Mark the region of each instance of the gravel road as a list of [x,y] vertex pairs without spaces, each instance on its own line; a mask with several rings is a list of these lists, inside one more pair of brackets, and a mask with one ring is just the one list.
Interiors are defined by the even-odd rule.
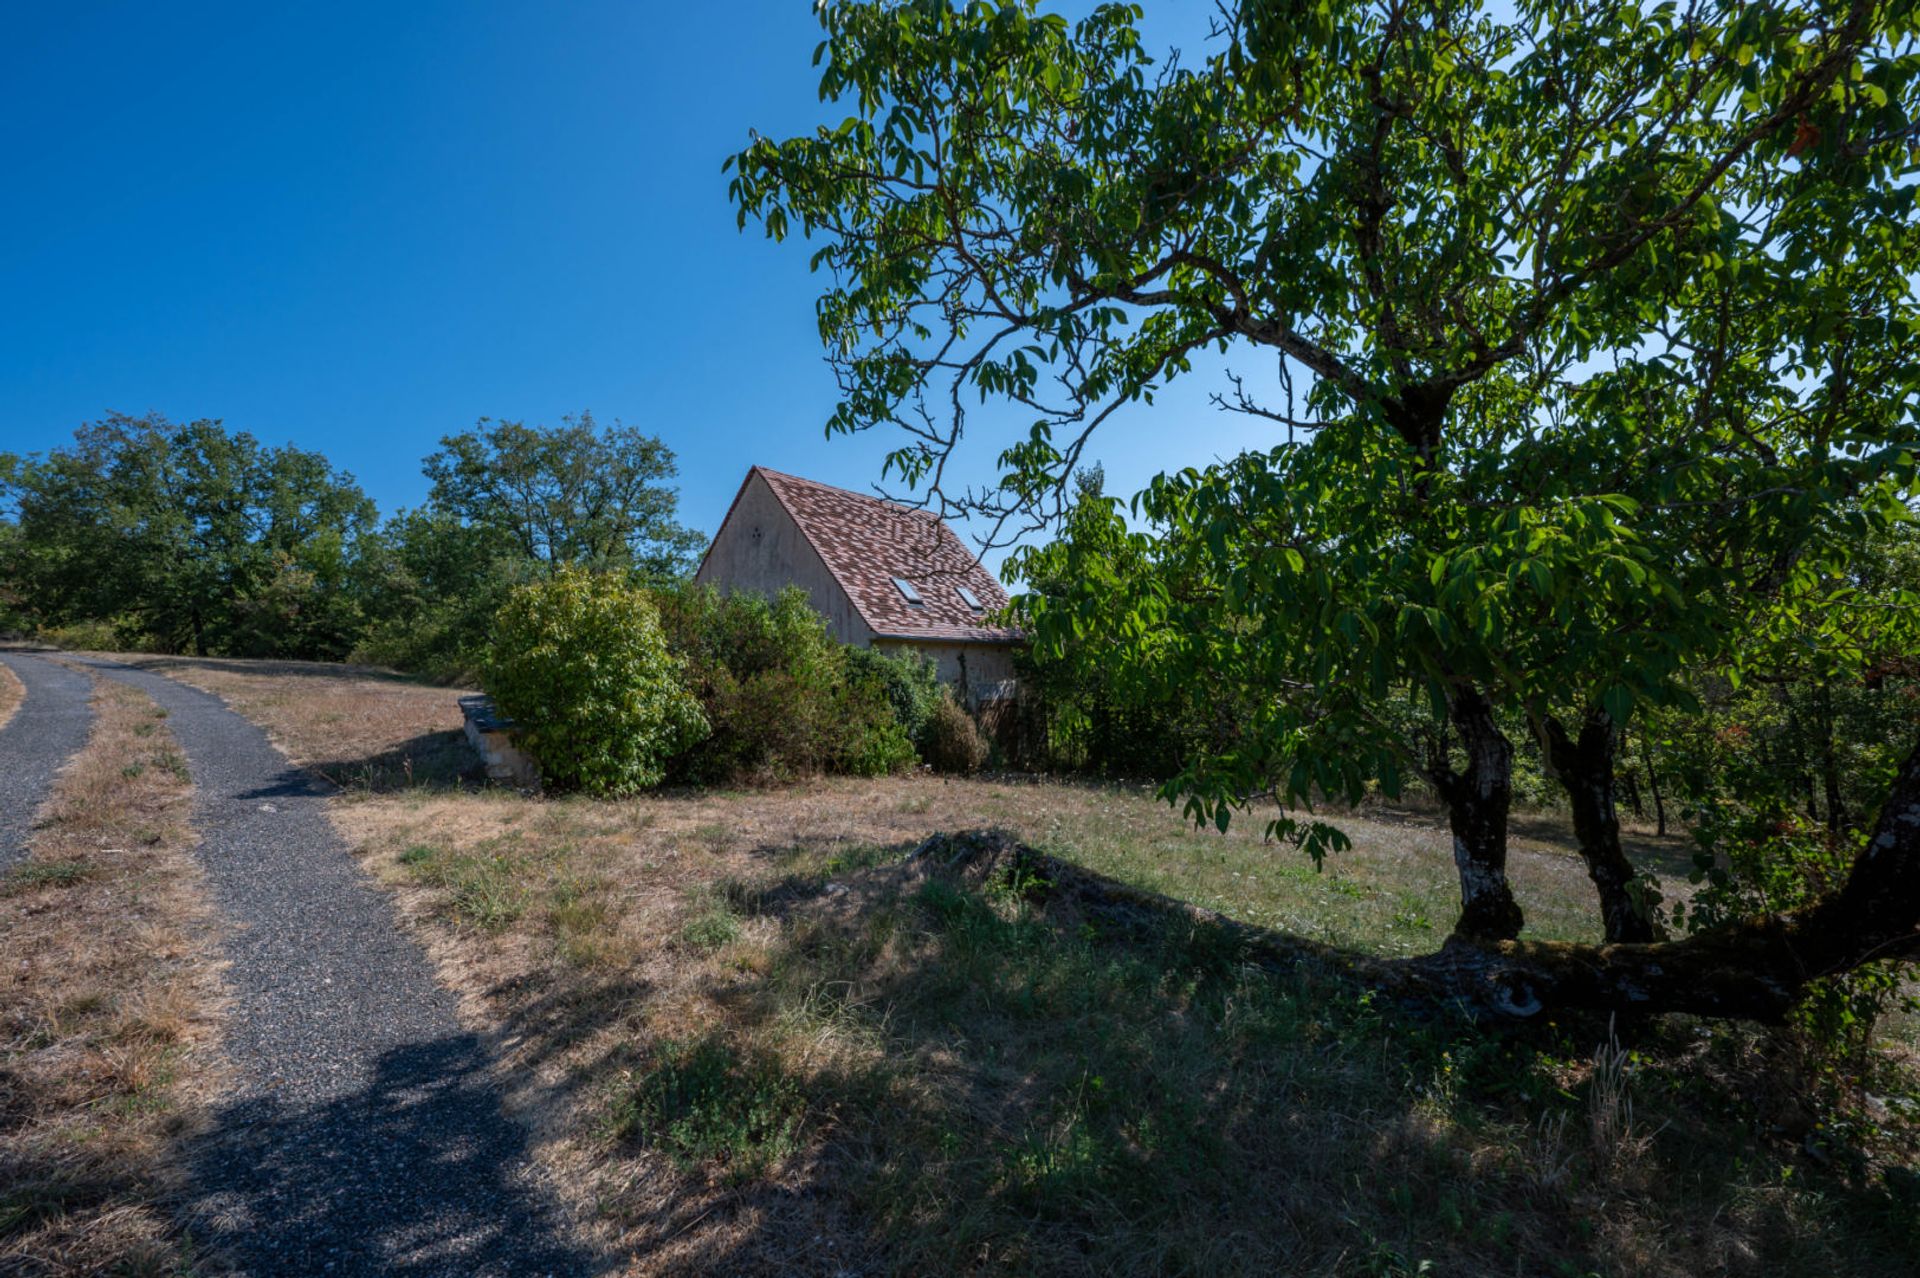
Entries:
[[239,1077],[194,1158],[197,1230],[253,1275],[575,1275],[592,1271],[589,1257],[566,1240],[558,1209],[540,1182],[520,1128],[502,1111],[482,1043],[457,1025],[452,996],[435,982],[427,956],[402,932],[384,895],[365,877],[325,817],[326,782],[290,764],[261,731],[210,694],[160,676],[101,660],[96,668],[147,693],[169,712],[168,726],[188,755],[195,787],[199,854],[229,932],[224,942],[232,993],[223,1045]]
[[25,856],[33,817],[50,790],[55,773],[84,743],[91,726],[90,679],[58,663],[15,651],[0,652],[0,660],[16,674],[25,688],[25,697],[0,733],[0,873],[4,873]]

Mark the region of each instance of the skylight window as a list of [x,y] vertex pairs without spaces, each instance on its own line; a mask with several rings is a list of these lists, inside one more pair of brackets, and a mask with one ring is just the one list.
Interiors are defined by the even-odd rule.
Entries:
[[975,611],[983,611],[983,606],[981,602],[970,589],[964,586],[957,586],[956,591],[963,602],[971,609]]
[[912,583],[901,577],[895,576],[891,578],[893,584],[907,602],[914,606],[923,606],[923,599]]

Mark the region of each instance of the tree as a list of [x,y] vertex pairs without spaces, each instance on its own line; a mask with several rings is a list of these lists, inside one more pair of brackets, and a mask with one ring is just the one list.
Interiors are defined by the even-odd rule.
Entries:
[[340,656],[351,644],[360,621],[350,582],[354,543],[373,521],[373,506],[353,481],[316,452],[262,446],[253,436],[209,419],[176,425],[157,415],[136,418],[115,414],[77,430],[74,445],[40,457],[8,457],[0,477],[17,522],[3,570],[40,625],[102,620],[166,649],[258,656]]
[[[1501,716],[1530,722],[1569,789],[1610,936],[1645,937],[1612,813],[1612,758],[1598,746],[1638,705],[1683,699],[1688,666],[1735,656],[1755,600],[1816,601],[1868,533],[1906,518],[1914,434],[1913,5],[1528,3],[1507,20],[1464,4],[1227,5],[1204,58],[1152,66],[1132,6],[1104,5],[1076,25],[1026,4],[826,5],[822,96],[854,103],[843,125],[785,141],[757,139],[731,161],[741,219],[821,238],[813,262],[836,279],[819,303],[820,328],[844,392],[832,429],[895,425],[908,433],[887,466],[940,501],[1024,526],[1058,514],[1071,470],[1099,424],[1215,351],[1275,359],[1279,401],[1231,367],[1222,405],[1269,420],[1284,444],[1160,482],[1140,500],[1170,568],[1133,600],[1136,633],[1174,632],[1195,669],[1226,670],[1273,696],[1240,745],[1196,760],[1178,784],[1196,815],[1218,821],[1260,794],[1292,805],[1421,772],[1447,802],[1462,892],[1461,940],[1501,942],[1522,925],[1504,875],[1512,751]],[[997,396],[1033,413],[1031,433],[1003,453],[998,488],[950,495],[942,479],[973,397]],[[1409,741],[1389,703],[1410,692],[1430,699],[1441,734]],[[1066,626],[1111,625],[1115,613],[1090,597],[1057,613]]]
[[705,539],[676,523],[677,492],[665,483],[678,473],[673,454],[659,439],[617,422],[602,429],[588,412],[549,427],[483,419],[474,430],[442,438],[440,451],[429,456],[422,467],[432,484],[429,505],[468,526],[492,533],[511,545],[522,559],[542,563],[550,572],[569,564],[637,570],[652,579],[665,580],[686,574]]

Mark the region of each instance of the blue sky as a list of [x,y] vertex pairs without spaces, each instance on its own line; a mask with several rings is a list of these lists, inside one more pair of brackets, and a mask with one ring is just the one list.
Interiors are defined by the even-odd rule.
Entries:
[[[659,433],[680,455],[683,518],[710,534],[752,461],[860,489],[875,482],[889,437],[823,438],[834,385],[820,358],[806,248],[737,232],[719,164],[755,129],[784,136],[841,113],[818,103],[811,55],[820,33],[807,0],[751,0],[708,6],[628,3],[144,5],[64,2],[9,8],[0,71],[0,450],[45,451],[106,410],[224,419],[229,427],[327,452],[388,511],[424,496],[418,463],[441,436],[485,416],[547,422],[585,407]],[[1132,491],[1158,470],[1206,461],[1261,440],[1251,423],[1213,413],[1196,383],[1117,420],[1095,447],[1115,491]],[[1176,0],[1162,39],[1195,39],[1205,6]],[[965,471],[985,478],[998,441],[974,439]]]

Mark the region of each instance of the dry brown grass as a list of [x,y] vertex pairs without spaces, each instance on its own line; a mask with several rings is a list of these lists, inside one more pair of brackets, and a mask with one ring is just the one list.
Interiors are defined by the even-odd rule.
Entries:
[[196,1126],[215,1079],[213,1035],[219,988],[209,908],[194,860],[186,763],[152,700],[123,685],[96,679],[94,728],[86,745],[60,776],[42,813],[28,858],[0,882],[0,1272],[24,1274],[177,1273],[190,1268],[194,1253],[170,1214],[181,1179],[174,1152]]
[[0,729],[5,727],[25,697],[25,687],[9,667],[0,663]]
[[276,745],[294,759],[348,790],[382,790],[416,785],[450,783],[471,761],[462,737],[463,720],[457,701],[463,690],[420,684],[379,668],[315,662],[239,660],[113,653],[100,655],[185,682],[221,697],[235,710],[267,730]]
[[[1085,867],[1262,925],[1377,954],[1431,949],[1447,930],[1453,898],[1446,838],[1432,813],[1379,811],[1341,822],[1356,844],[1322,873],[1250,832],[1197,833],[1146,792],[1126,787],[916,776],[602,801],[529,799],[503,790],[381,783],[349,789],[333,813],[462,997],[463,1016],[500,1046],[502,1079],[581,1216],[627,1273],[1276,1272],[1394,1275],[1422,1272],[1628,1273],[1907,1272],[1901,1236],[1871,1189],[1833,1181],[1791,1148],[1755,1140],[1733,1078],[1748,1040],[1683,1026],[1596,1081],[1593,1051],[1607,1027],[1570,1024],[1511,1039],[1374,1004],[1335,975],[1250,973],[1206,935],[1172,931],[1141,944],[1103,934],[1101,922],[1037,912],[991,882],[946,882],[899,859],[932,832],[993,825]],[[299,759],[342,759],[341,736],[310,729],[321,708],[352,705],[353,740],[382,756],[455,717],[455,695],[374,675],[175,660],[170,668],[265,721]],[[1592,936],[1590,889],[1553,818],[1520,823],[1512,873],[1534,929],[1544,936]],[[1631,1141],[1582,1137],[1632,1099]],[[1642,858],[1680,862],[1678,840],[1641,842]]]

